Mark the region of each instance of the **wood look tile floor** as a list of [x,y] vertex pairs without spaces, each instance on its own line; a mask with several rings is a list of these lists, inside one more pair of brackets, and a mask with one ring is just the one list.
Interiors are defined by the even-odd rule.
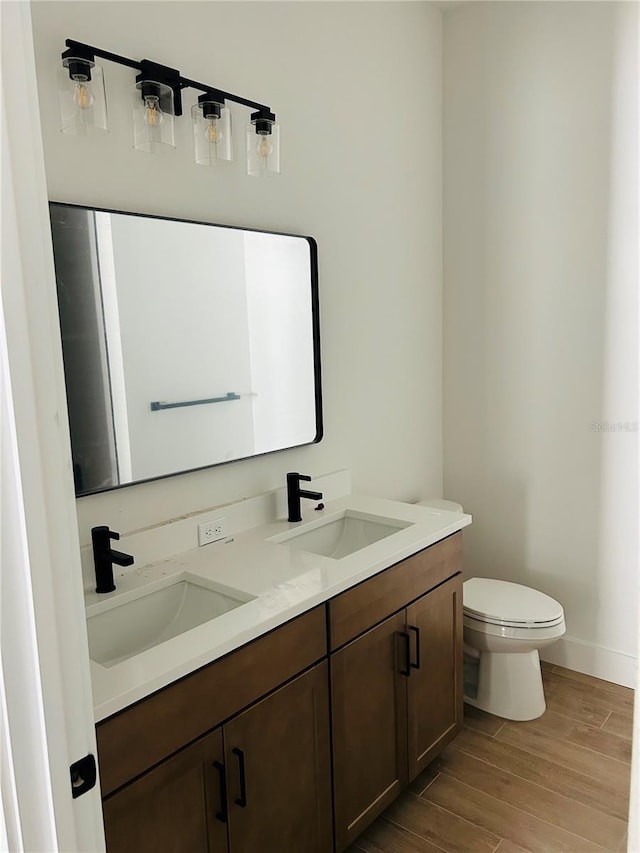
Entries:
[[625,851],[630,774],[633,695],[632,690],[558,667],[542,664],[547,708],[545,715],[531,722],[509,722],[465,705],[465,729],[393,805],[349,849],[348,853],[531,853],[619,853]]

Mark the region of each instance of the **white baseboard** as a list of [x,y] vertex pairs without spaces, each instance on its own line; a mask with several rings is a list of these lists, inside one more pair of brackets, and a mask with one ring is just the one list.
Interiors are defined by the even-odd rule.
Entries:
[[635,689],[637,676],[637,659],[630,655],[566,636],[552,645],[543,649],[540,654],[540,658],[546,662],[557,665],[621,685]]

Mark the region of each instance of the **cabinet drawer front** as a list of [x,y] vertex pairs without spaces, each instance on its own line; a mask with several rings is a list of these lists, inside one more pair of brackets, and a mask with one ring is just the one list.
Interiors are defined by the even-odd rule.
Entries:
[[336,597],[329,604],[330,646],[331,651],[338,648],[458,572],[462,570],[462,533],[457,533],[397,564]]
[[98,725],[97,734],[101,787],[104,796],[241,710],[326,655],[325,606],[320,606],[247,645],[156,693]]

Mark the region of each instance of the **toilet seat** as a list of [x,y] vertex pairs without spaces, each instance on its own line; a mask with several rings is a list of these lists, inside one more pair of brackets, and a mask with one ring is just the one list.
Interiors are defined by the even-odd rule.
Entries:
[[566,629],[564,618],[557,623],[552,624],[520,625],[516,627],[478,620],[464,613],[463,620],[463,625],[465,629],[483,634],[489,637],[506,639],[531,643],[535,643],[553,638],[558,638],[564,634]]
[[482,578],[473,578],[464,582],[463,589],[463,613],[477,622],[513,629],[540,629],[554,627],[564,622],[564,612],[562,606],[550,596],[522,585],[499,580]]

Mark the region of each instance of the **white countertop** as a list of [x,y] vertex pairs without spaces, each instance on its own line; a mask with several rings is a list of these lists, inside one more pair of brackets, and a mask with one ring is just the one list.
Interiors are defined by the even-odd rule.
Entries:
[[[324,511],[305,510],[302,525],[276,521],[236,534],[230,539],[202,547],[135,569],[115,572],[116,591],[106,595],[86,592],[85,603],[90,612],[107,601],[124,602],[142,587],[168,577],[201,579],[256,597],[243,605],[201,625],[112,666],[103,666],[90,661],[96,723],[181,677],[217,659],[407,557],[468,526],[472,520],[470,515],[375,498],[349,495],[327,503]],[[339,517],[346,509],[409,523],[397,532],[340,559],[321,556],[265,540],[312,522]]]

